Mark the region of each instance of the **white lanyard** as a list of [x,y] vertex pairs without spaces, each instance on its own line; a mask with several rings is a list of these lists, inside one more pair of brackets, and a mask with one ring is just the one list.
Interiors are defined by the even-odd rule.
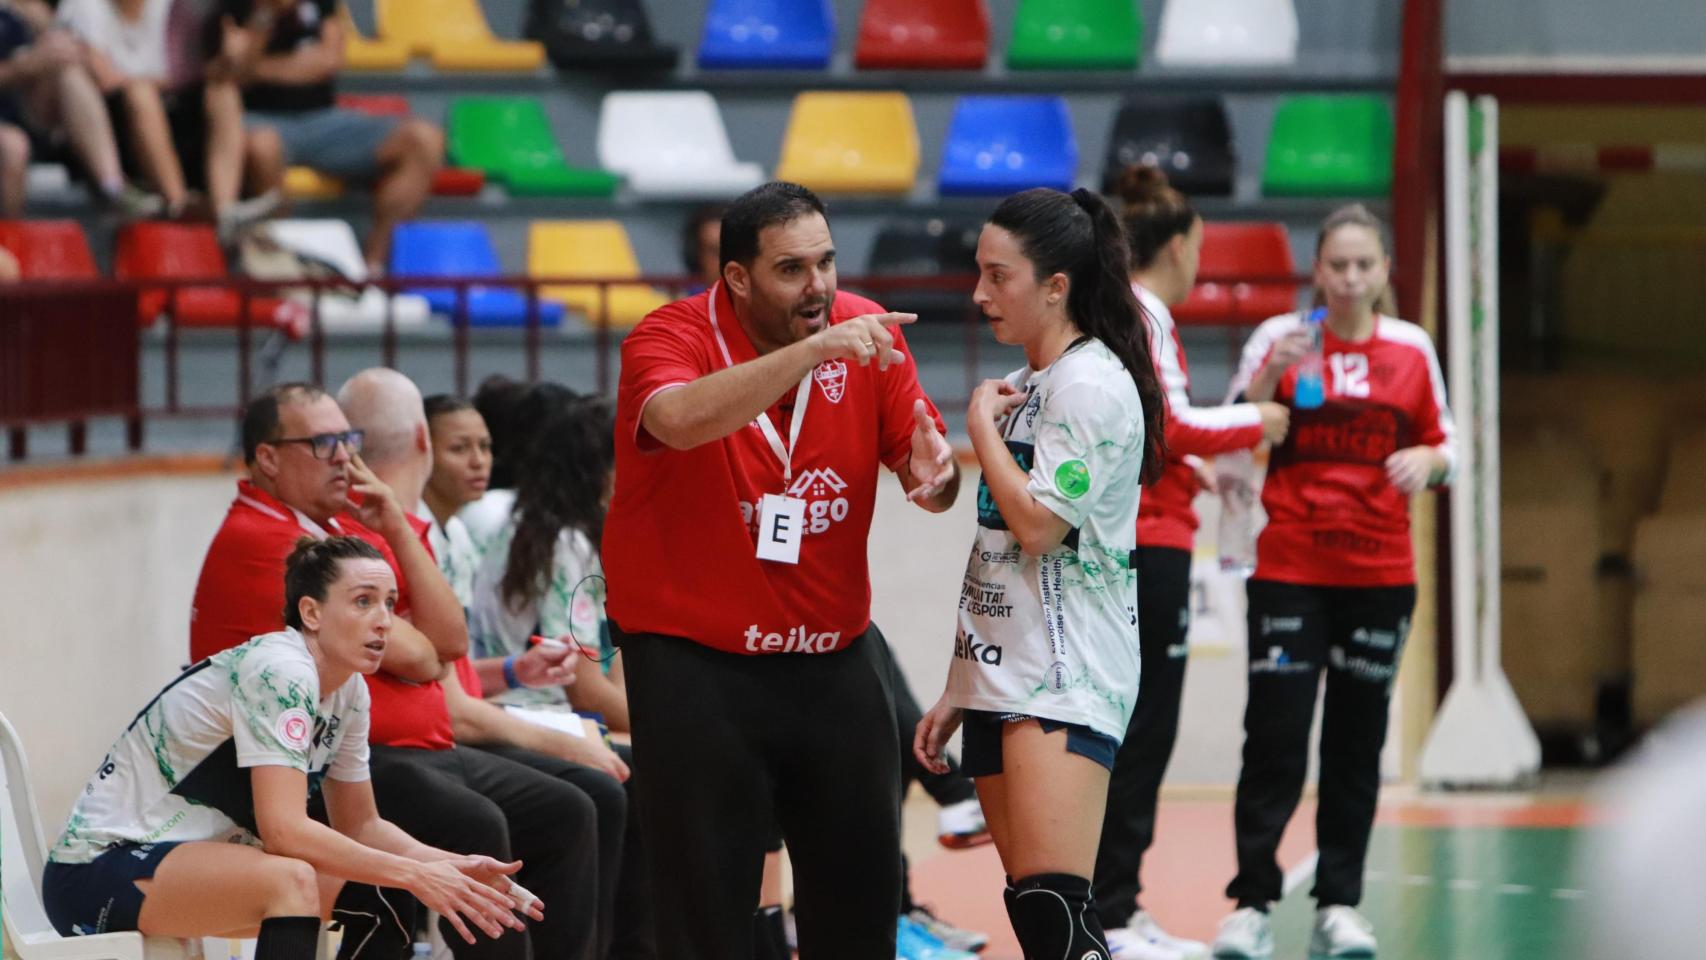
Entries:
[[[758,426],[783,468],[784,474],[783,488],[785,492],[791,484],[791,464],[792,452],[796,449],[811,391],[814,368],[804,375],[798,387],[789,432],[789,442],[786,447],[766,411],[759,414],[754,422]],[[709,320],[726,365],[733,368],[734,363],[717,318],[717,301],[722,285],[720,281],[712,287],[709,299]]]

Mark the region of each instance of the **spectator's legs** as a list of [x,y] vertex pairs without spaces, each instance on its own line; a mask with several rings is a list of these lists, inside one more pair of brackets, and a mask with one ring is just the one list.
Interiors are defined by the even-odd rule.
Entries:
[[420,119],[411,119],[400,124],[380,147],[378,158],[382,171],[375,189],[373,223],[366,240],[364,251],[370,270],[382,273],[387,263],[393,226],[417,213],[430,192],[434,177],[442,165],[445,147],[443,131],[436,126]]
[[124,190],[125,182],[111,119],[104,100],[90,73],[80,65],[67,65],[32,86],[27,97],[29,117],[42,130],[64,130],[75,152],[103,195],[108,198],[118,197]]
[[253,196],[277,189],[282,190],[286,169],[285,152],[282,140],[275,128],[266,126],[247,127],[244,140],[244,167],[243,182],[246,195]]
[[30,145],[28,136],[21,128],[0,122],[0,216],[15,218],[22,214],[26,197],[27,177],[30,158]]
[[243,107],[239,88],[232,82],[208,82],[203,93],[207,128],[206,149],[206,179],[209,202],[216,217],[239,199],[244,162]]
[[165,200],[167,212],[172,215],[182,213],[187,201],[187,190],[183,168],[174,145],[166,111],[159,89],[149,81],[131,80],[123,87],[123,95],[129,122],[129,136],[143,173]]

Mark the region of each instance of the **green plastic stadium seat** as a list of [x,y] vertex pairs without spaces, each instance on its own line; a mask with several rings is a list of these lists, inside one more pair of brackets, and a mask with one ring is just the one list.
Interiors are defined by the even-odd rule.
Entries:
[[1266,196],[1365,196],[1386,194],[1391,190],[1394,128],[1390,109],[1384,98],[1373,96],[1299,96],[1283,99],[1277,109],[1267,150],[1262,189]]
[[1134,0],[1019,0],[1012,40],[1007,52],[1008,68],[1026,70],[1078,69],[1083,70],[1131,70],[1138,65],[1142,34],[1141,22]]
[[546,195],[607,197],[613,194],[620,178],[604,170],[570,167],[538,101],[527,98],[481,98],[459,98],[449,107],[448,152],[452,165],[484,171],[489,179],[503,184],[512,195]]

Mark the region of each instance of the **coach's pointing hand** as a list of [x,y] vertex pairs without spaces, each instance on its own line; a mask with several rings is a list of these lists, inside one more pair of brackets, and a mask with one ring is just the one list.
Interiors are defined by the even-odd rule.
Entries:
[[852,360],[863,366],[875,359],[880,369],[886,370],[891,364],[904,362],[905,356],[894,348],[894,337],[889,327],[912,323],[917,319],[916,314],[892,312],[880,314],[861,315],[830,326],[811,336],[819,362],[836,359]]

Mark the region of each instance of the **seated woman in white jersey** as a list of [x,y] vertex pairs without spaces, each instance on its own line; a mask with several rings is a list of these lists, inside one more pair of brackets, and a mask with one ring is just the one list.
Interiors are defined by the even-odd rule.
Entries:
[[[369,694],[361,675],[374,673],[383,658],[398,590],[390,567],[374,547],[354,537],[300,540],[286,562],[286,630],[257,637],[187,668],[144,707],[102,761],[49,855],[43,885],[45,906],[55,927],[66,936],[129,930],[162,937],[257,936],[257,960],[311,960],[321,925],[345,881],[405,889],[442,916],[472,944],[471,924],[492,937],[526,926],[518,912],[542,920],[543,905],[509,879],[522,864],[451,853],[423,845],[378,815],[368,777]],[[309,818],[306,805],[313,790],[324,790],[330,828]]]
[[921,763],[941,770],[945,740],[963,722],[963,771],[973,778],[1008,879],[1006,909],[1026,957],[1083,957],[1109,954],[1089,889],[1111,769],[1137,697],[1140,665],[1134,550],[1141,481],[1160,474],[1163,452],[1163,402],[1141,310],[1128,283],[1128,248],[1119,220],[1094,192],[1035,189],[1007,197],[985,225],[978,246],[979,281],[974,297],[1001,342],[1024,347],[1027,365],[1004,380],[985,381],[972,397],[966,425],[982,470],[978,527],[961,592],[958,630],[946,693],[918,725],[914,749]]

